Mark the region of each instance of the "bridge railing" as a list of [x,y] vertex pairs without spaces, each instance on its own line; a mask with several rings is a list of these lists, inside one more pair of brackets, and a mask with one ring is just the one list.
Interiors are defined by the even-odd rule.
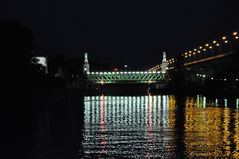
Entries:
[[184,59],[184,64],[186,64],[186,65],[195,61],[197,61],[208,58],[228,53],[239,48],[239,37],[238,32],[234,32],[230,35],[221,37],[220,39],[212,41],[212,42],[204,44],[193,49],[189,50],[182,54],[182,55]]
[[[233,32],[233,33],[227,36],[223,36],[217,40],[214,40],[209,43],[206,43],[202,45],[182,53],[183,61],[185,66],[197,63],[197,62],[201,62],[218,58],[223,57],[225,56],[223,55],[228,55],[232,54],[232,51],[235,50],[239,50],[239,33],[237,32]],[[168,60],[168,70],[174,69],[176,61],[174,58],[172,58]],[[152,71],[156,71],[160,70],[160,65],[157,65],[148,70]],[[216,57],[214,58],[211,57]]]

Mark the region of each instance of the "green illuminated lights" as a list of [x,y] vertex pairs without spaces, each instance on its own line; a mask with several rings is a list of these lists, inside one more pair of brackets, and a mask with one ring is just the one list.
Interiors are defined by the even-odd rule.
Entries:
[[89,72],[87,75],[87,80],[90,82],[103,84],[108,83],[150,83],[155,83],[159,81],[165,80],[165,75],[164,73],[156,72],[144,72],[134,71],[132,72]]

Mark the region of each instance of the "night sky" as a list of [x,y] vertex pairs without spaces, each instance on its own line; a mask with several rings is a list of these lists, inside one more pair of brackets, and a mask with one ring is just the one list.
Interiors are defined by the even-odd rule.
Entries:
[[106,62],[110,64],[119,65],[127,64],[132,67],[145,68],[158,64],[161,60],[163,51],[166,51],[168,56],[170,57],[189,49],[222,36],[223,35],[239,29],[239,0],[154,0],[59,0],[1,0],[0,5],[0,19],[7,19],[18,20],[24,25],[31,27],[33,31],[37,50],[47,55],[52,56],[56,54],[63,54],[69,57],[82,56],[86,50],[89,54],[89,60],[94,60],[100,62]]

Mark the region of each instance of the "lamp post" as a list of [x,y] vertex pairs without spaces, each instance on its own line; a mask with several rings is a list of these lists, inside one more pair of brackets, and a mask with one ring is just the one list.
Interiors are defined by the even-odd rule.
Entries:
[[221,53],[221,46],[218,42],[216,45],[219,49],[218,55],[219,54]]
[[238,48],[239,46],[239,42],[238,44],[239,37],[238,32],[234,32],[233,31],[232,36],[233,47]]
[[213,56],[213,51],[214,53],[213,48],[213,46],[209,46],[209,48],[211,51],[211,56]]

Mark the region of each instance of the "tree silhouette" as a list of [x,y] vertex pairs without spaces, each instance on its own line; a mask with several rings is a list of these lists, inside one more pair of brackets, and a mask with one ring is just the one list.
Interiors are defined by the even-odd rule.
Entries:
[[36,79],[40,78],[43,72],[41,66],[37,64],[37,61],[31,58],[33,57],[32,52],[35,48],[33,41],[33,35],[31,29],[27,27],[22,25],[18,22],[14,21],[0,21],[0,39],[1,43],[0,47],[1,57],[0,67],[1,73],[0,80],[1,78],[1,88],[6,88],[2,90],[11,89],[17,89],[23,87],[28,87],[32,86]]

